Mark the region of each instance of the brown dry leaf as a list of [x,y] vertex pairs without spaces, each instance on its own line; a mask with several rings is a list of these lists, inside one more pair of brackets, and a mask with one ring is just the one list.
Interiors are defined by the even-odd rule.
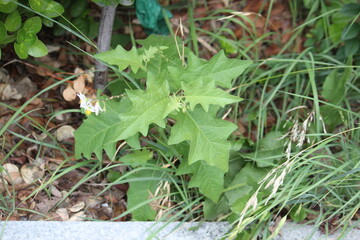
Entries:
[[17,194],[17,198],[21,201],[25,201],[31,193],[33,193],[34,190],[32,189],[21,189]]
[[2,84],[1,82],[0,87],[0,94],[1,100],[5,100],[4,101],[12,99],[18,100],[22,98],[22,96],[17,90],[17,89],[9,84]]
[[49,199],[46,197],[40,196],[38,195],[36,199],[36,200],[40,202],[36,205],[36,206],[38,210],[37,211],[43,214],[47,214],[51,208],[52,208],[62,199],[60,198],[56,198],[56,197]]
[[2,176],[6,179],[8,183],[14,186],[15,185],[21,184],[23,181],[23,179],[20,174],[19,169],[16,165],[9,163],[7,163],[2,166],[4,170],[4,171],[1,172]]
[[71,126],[69,125],[66,125],[62,126],[58,129],[57,129],[55,133],[56,139],[60,142],[74,137],[74,133],[75,129]]
[[83,75],[85,79],[86,80],[90,83],[92,83],[93,82],[94,74],[92,71],[88,71],[84,74]]
[[103,197],[91,197],[87,199],[86,200],[86,205],[87,207],[92,208],[98,207],[104,202],[105,202],[106,199]]
[[62,197],[62,194],[55,186],[51,185],[50,187],[50,191],[53,196],[60,198]]
[[37,86],[29,77],[26,76],[24,77],[19,80],[15,82],[17,83],[14,85],[17,91],[24,97],[28,96],[31,93],[37,92],[38,91],[38,87]]
[[[115,218],[120,215],[124,213],[127,210],[125,205],[122,203],[116,203],[118,204],[114,204],[113,216],[111,217]],[[124,216],[115,220],[113,221],[124,221],[126,220],[126,216]]]
[[[84,175],[78,171],[76,170],[74,170],[62,176],[57,186],[59,189],[64,190],[68,190],[70,189],[82,179]],[[68,193],[63,191],[61,192],[66,195]]]
[[69,208],[69,212],[70,211],[74,213],[78,212],[84,208],[85,206],[85,202],[82,201],[77,203],[76,204]]
[[80,75],[74,82],[73,80],[73,89],[76,91],[74,92],[78,92],[79,93],[84,91],[85,87],[85,85],[84,74]]
[[40,220],[51,221],[60,221],[62,220],[61,216],[57,213],[56,212],[52,212],[48,214],[47,214],[45,218],[43,219]]
[[8,185],[7,181],[1,180],[0,181],[0,194],[2,194],[8,189]]
[[29,184],[34,182],[43,177],[44,173],[44,169],[41,168],[41,167],[34,164],[27,164],[21,167],[21,174],[25,182],[25,183]]
[[75,75],[84,73],[84,70],[79,67],[76,67],[74,71],[74,73]]
[[9,157],[9,161],[15,163],[23,165],[24,164],[27,162],[27,157],[23,155],[22,156],[14,157]]
[[25,112],[29,112],[35,109],[38,109],[43,107],[44,105],[43,101],[39,98],[35,98],[30,104],[25,107],[23,111]]
[[61,48],[59,52],[58,60],[61,64],[61,67],[66,66],[68,63],[68,55],[66,51],[66,49],[62,48]]
[[267,5],[270,4],[266,1],[260,0],[248,0],[246,5],[244,9],[242,9],[242,11],[247,12],[259,12],[261,8],[262,9],[267,9]]
[[69,216],[68,212],[66,208],[60,208],[56,210],[56,213],[60,216],[62,221],[66,221],[69,220]]
[[86,216],[84,211],[79,211],[81,212],[76,213],[68,219],[70,220],[68,221],[84,221],[84,219]]
[[38,66],[35,67],[35,69],[36,73],[40,76],[46,77],[52,74],[52,71],[49,69],[43,66],[38,65]]
[[74,89],[69,85],[68,85],[66,89],[63,92],[63,96],[66,101],[72,101],[76,99],[76,93]]

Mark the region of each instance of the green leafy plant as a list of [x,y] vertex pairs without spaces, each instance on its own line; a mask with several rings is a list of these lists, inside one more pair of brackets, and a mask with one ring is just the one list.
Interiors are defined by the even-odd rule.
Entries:
[[[19,3],[29,6],[35,12],[24,11],[24,10],[18,7],[18,0],[0,0],[0,12],[4,13],[0,19],[0,48],[12,42],[16,53],[21,59],[26,59],[29,55],[35,57],[40,57],[46,55],[48,52],[44,43],[40,40],[39,40],[37,35],[41,30],[43,25],[50,27],[54,24],[48,18],[54,18],[60,16],[64,11],[63,6],[58,2],[51,0],[30,0],[25,3],[19,0]],[[48,17],[36,16],[34,12],[41,13],[41,15]],[[27,19],[24,22],[23,19]]]
[[[312,28],[307,35],[307,39],[304,45],[308,47],[316,47],[316,51],[321,52],[326,52],[334,48],[338,48],[336,52],[337,57],[340,61],[344,61],[347,56],[359,56],[360,43],[360,25],[359,21],[360,13],[360,4],[355,1],[350,0],[348,1],[339,1],[333,1],[329,4],[322,3],[317,3],[320,13],[325,16],[316,20],[313,28]],[[313,5],[310,2],[304,5],[309,7]],[[330,12],[334,12],[334,14],[326,15]]]
[[[142,48],[133,48],[128,52],[120,46],[113,50],[103,53],[96,54],[95,58],[117,66],[120,72],[129,67],[133,73],[135,78],[146,78],[145,89],[126,89],[120,101],[114,100],[99,100],[104,111],[97,116],[91,114],[75,132],[76,146],[76,158],[91,158],[93,152],[100,161],[104,150],[110,159],[119,160],[115,144],[120,141],[125,141],[134,149],[144,148],[140,151],[129,150],[135,158],[125,157],[119,159],[133,167],[143,166],[147,161],[162,165],[161,161],[156,161],[150,157],[146,146],[142,146],[139,142],[139,132],[146,139],[154,139],[166,149],[166,154],[181,160],[180,164],[175,166],[177,175],[191,175],[191,181],[187,184],[189,188],[197,187],[210,201],[217,203],[224,189],[224,174],[229,171],[229,156],[231,144],[228,138],[237,127],[233,123],[223,120],[217,116],[220,107],[243,100],[222,89],[231,87],[231,82],[250,66],[251,62],[226,58],[222,51],[208,61],[198,58],[187,49],[183,49],[188,55],[185,62],[185,56],[179,54],[174,38],[156,36],[151,36],[145,40],[138,41]],[[130,206],[134,206],[132,200],[139,204],[139,196],[144,201],[153,194],[159,180],[152,182],[148,180],[146,185],[131,181],[128,196]],[[136,220],[148,220],[154,217],[154,212],[147,206],[149,214],[145,216],[139,214],[145,210],[139,207],[132,213]],[[147,170],[139,171],[135,177],[145,177],[159,178],[159,171]]]
[[[62,16],[59,20],[61,24],[74,26],[79,31],[90,39],[94,39],[98,34],[99,27],[100,23],[94,19],[94,17],[89,14],[90,10],[88,0],[78,0],[74,1],[66,0],[60,0],[59,2],[61,3],[65,10]],[[66,29],[59,25],[54,25],[54,35],[58,36],[67,33]]]

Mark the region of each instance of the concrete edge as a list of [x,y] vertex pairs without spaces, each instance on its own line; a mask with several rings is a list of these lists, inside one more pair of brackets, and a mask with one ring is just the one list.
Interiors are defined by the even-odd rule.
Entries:
[[[69,240],[73,239],[80,240],[117,240],[121,239],[132,240],[157,239],[180,240],[210,240],[219,239],[227,233],[231,227],[227,222],[201,222],[185,223],[175,222],[167,224],[163,222],[88,222],[67,222],[45,221],[12,221],[8,222],[1,222],[1,230],[0,240]],[[350,228],[341,237],[341,232],[326,236],[313,226],[297,224],[288,221],[281,229],[279,235],[274,239],[279,240],[297,240],[304,239],[317,240],[321,239],[332,240],[338,239],[351,240],[355,240],[360,239],[360,229]]]

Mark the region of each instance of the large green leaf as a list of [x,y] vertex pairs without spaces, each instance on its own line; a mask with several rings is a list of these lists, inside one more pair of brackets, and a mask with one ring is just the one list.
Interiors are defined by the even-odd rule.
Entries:
[[13,12],[6,17],[5,24],[7,31],[11,32],[15,31],[19,29],[21,25],[21,17],[18,11],[17,10]]
[[[143,40],[137,40],[137,43],[141,44],[143,48],[137,49],[142,56],[146,66],[147,72],[140,70],[136,75],[137,78],[141,78],[145,77],[148,72],[152,72],[153,74],[165,76],[166,79],[170,79],[168,78],[169,73],[167,69],[168,66],[181,65],[181,60],[179,57],[174,38],[169,36],[151,35],[149,37]],[[186,47],[185,50],[189,50]],[[151,55],[151,58],[147,57]],[[171,84],[170,86],[171,90],[172,88]]]
[[164,119],[168,113],[168,105],[172,103],[169,96],[168,84],[164,81],[162,85],[149,85],[146,91],[140,90],[132,90],[126,91],[132,104],[131,110],[126,112],[125,111],[120,114],[119,117],[121,121],[120,130],[121,134],[115,139],[118,140],[126,139],[139,132],[145,136],[147,135],[150,124],[154,123],[161,127],[165,127]]
[[360,4],[354,3],[348,3],[350,4],[343,5],[341,9],[340,8],[340,13],[345,16],[353,17],[358,16],[358,15],[360,11]]
[[[263,179],[266,175],[269,169],[264,168],[260,168],[252,166],[249,162],[243,169],[237,173],[231,183],[228,187],[229,190],[224,193],[228,201],[232,211],[235,213],[240,214],[244,207],[246,203],[250,198],[253,193],[257,190],[258,186],[258,182]],[[258,196],[261,197],[262,193]]]
[[113,157],[115,142],[119,140],[127,139],[133,136],[139,132],[146,136],[150,125],[154,123],[161,127],[165,127],[164,119],[168,111],[168,105],[173,103],[170,99],[167,84],[165,83],[157,88],[150,85],[146,91],[140,90],[131,90],[127,91],[128,97],[123,98],[121,102],[109,101],[105,101],[105,112],[101,112],[98,116],[90,115],[83,123],[78,130],[75,131],[75,156],[80,159],[82,152],[86,158],[90,158],[91,153],[95,153],[98,159],[102,160],[102,150],[104,149],[111,158]]
[[38,39],[36,39],[35,43],[28,48],[28,54],[31,56],[36,57],[40,57],[44,56],[48,54],[48,51],[44,43]]
[[195,56],[194,54],[190,53],[188,59],[188,65],[186,68],[180,67],[168,67],[172,78],[171,83],[174,87],[179,89],[181,86],[181,82],[190,83],[199,79],[203,79],[207,81],[215,81],[216,85],[223,87],[230,88],[232,80],[238,77],[251,63],[251,61],[247,61],[235,59],[228,59],[225,55],[223,51],[221,51],[209,60],[210,61],[205,61]]
[[257,147],[255,152],[244,154],[242,155],[256,162],[258,167],[265,167],[274,166],[274,161],[277,160],[282,159],[280,158],[284,156],[284,143],[285,141],[283,137],[283,134],[279,132],[270,132],[263,138],[259,140]]
[[231,146],[227,139],[229,136],[236,128],[234,124],[230,122],[212,117],[201,108],[197,107],[192,111],[177,114],[175,118],[176,119],[176,123],[171,131],[171,135],[168,144],[176,144],[185,141],[190,141],[190,149],[188,158],[190,164],[200,160],[206,161],[209,165],[214,166],[226,172],[228,168],[229,151]]
[[342,40],[347,40],[352,39],[358,36],[360,32],[360,24],[359,24],[355,22],[350,24],[343,29],[341,37]]
[[183,83],[182,86],[186,99],[190,104],[191,111],[193,110],[197,104],[201,104],[207,113],[209,108],[210,104],[218,105],[223,107],[227,104],[233,103],[242,100],[241,98],[232,95],[216,87],[214,81],[209,82],[205,83],[201,80],[199,81],[195,81],[188,84]]
[[217,203],[215,203],[211,200],[207,198],[203,203],[203,210],[205,219],[209,221],[215,220],[216,217],[221,214],[224,215],[228,212],[229,212],[230,208],[227,201],[226,197],[222,196]]
[[198,161],[190,165],[188,165],[187,161],[183,160],[184,161],[180,164],[184,167],[179,167],[179,171],[177,171],[177,174],[183,174],[188,173],[192,174],[191,181],[190,179],[189,186],[190,188],[194,187],[198,187],[200,192],[210,199],[216,203],[219,199],[219,198],[223,191],[224,177],[224,172],[216,167],[212,166],[208,164],[204,161]]
[[346,56],[350,56],[355,55],[358,51],[360,47],[360,37],[358,36],[355,38],[353,38],[345,41],[345,52]]
[[36,17],[32,17],[26,20],[22,29],[27,33],[31,33],[35,34],[39,32],[41,30],[42,26],[42,22],[40,17],[38,16],[34,16]]
[[151,221],[155,220],[156,212],[147,201],[152,198],[155,191],[158,186],[159,180],[158,180],[161,175],[160,171],[146,170],[141,170],[131,175],[129,179],[129,188],[127,192],[127,209],[132,211],[132,220],[139,221]]
[[[321,93],[324,98],[328,99],[331,103],[335,104],[339,104],[343,99],[345,95],[345,87],[346,83],[351,77],[351,68],[346,68],[343,74],[339,74],[337,70],[336,69],[334,70],[327,76],[323,85],[323,89]],[[350,57],[347,64],[351,64],[352,59]]]
[[174,38],[175,37],[157,35],[153,34],[151,35],[145,39],[137,40],[136,42],[140,44],[141,44],[144,49],[148,49],[152,47],[155,47],[166,46],[167,48],[163,50],[163,52],[166,56],[167,57],[178,54]]
[[131,153],[127,154],[119,159],[121,162],[134,166],[140,165],[145,163],[152,158],[153,154],[148,150],[138,151],[138,150]]
[[133,72],[135,73],[137,72],[139,68],[145,69],[142,62],[142,56],[138,54],[136,47],[133,47],[130,51],[126,51],[122,46],[118,45],[116,49],[101,53],[96,54],[94,57],[109,64],[118,66],[120,72],[130,66]]
[[12,0],[14,1],[11,1],[5,4],[0,4],[0,12],[6,13],[10,13],[16,10],[17,8],[17,0]]
[[[102,113],[97,116],[93,115],[89,115],[88,117],[82,124],[75,132],[75,158],[81,158],[81,153],[86,158],[90,158],[93,151],[99,160],[103,159],[102,158],[102,150],[105,149],[110,153],[112,153],[115,147],[115,139],[119,134],[120,127],[121,121],[119,117],[120,112],[126,109],[132,105],[127,98],[120,102],[110,101],[106,101],[104,109],[107,111],[104,114]],[[110,156],[112,159],[113,155],[111,154]]]
[[38,12],[42,12],[46,9],[48,5],[51,1],[52,0],[29,0],[30,7],[34,10]]
[[0,22],[0,44],[7,36],[7,31],[5,25],[1,20]]
[[59,3],[54,1],[50,1],[46,9],[41,13],[48,17],[53,18],[60,16],[64,11],[64,7]]
[[21,59],[26,59],[28,56],[28,50],[27,46],[23,43],[18,44],[18,43],[15,42],[14,44],[14,48],[16,53],[19,57]]

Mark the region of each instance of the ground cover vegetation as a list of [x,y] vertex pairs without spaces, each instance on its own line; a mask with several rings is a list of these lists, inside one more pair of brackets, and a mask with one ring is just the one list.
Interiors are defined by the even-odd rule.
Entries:
[[[43,220],[176,221],[229,221],[233,227],[226,237],[230,239],[270,239],[278,235],[285,220],[315,224],[327,235],[342,226],[343,235],[359,221],[359,187],[360,175],[359,120],[360,4],[352,0],[280,1],[163,1],[153,1],[157,14],[155,20],[148,17],[155,12],[140,0],[131,5],[132,1],[42,1],[38,0],[24,1],[0,0],[0,44],[1,50],[0,95],[1,182],[0,215],[2,220]],[[118,4],[110,51],[97,53],[96,40],[101,8],[105,4]],[[105,62],[109,68],[109,82],[105,89],[94,89],[94,60]]]

